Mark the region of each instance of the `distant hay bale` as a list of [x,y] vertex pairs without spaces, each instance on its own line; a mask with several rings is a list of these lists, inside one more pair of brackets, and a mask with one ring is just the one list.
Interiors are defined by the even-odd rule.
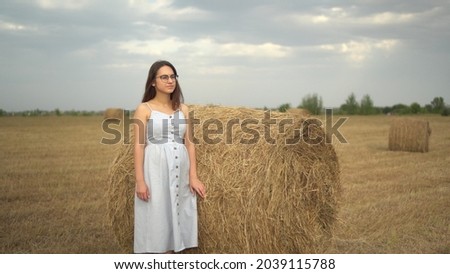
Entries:
[[[315,125],[314,121],[298,117],[288,120],[292,115],[284,113],[270,112],[270,119],[276,120],[275,124],[265,123],[270,121],[265,111],[242,108],[231,108],[215,106],[191,106],[190,119],[198,119],[198,124],[194,124],[194,141],[198,141],[196,147],[198,176],[207,187],[207,198],[198,200],[199,228],[199,247],[184,251],[190,253],[241,253],[245,254],[260,253],[323,253],[330,243],[336,221],[340,189],[339,166],[337,156],[332,145],[324,142],[325,134],[322,128]],[[133,223],[134,176],[133,145],[121,145],[110,169],[108,195],[108,213],[117,239],[124,252],[132,252],[133,240]]]
[[299,108],[290,108],[286,111],[289,113],[293,115],[299,115],[301,117],[310,117],[311,115],[309,111],[305,109]]
[[109,108],[104,111],[104,119],[109,119],[111,118],[118,119],[122,120],[123,119],[124,111],[122,108]]
[[390,151],[398,151],[421,152],[429,152],[429,140],[431,132],[431,129],[428,121],[416,119],[404,118],[399,118],[392,121],[389,133],[389,141],[388,146]]

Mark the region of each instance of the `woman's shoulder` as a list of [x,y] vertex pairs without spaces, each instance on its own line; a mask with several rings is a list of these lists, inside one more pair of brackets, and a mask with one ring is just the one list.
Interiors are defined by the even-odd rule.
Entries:
[[149,102],[141,102],[136,108],[135,114],[139,116],[145,117],[149,117],[150,114],[152,109],[148,103]]
[[181,103],[180,106],[180,110],[184,112],[184,111],[188,111],[189,109],[187,105],[183,103]]
[[179,108],[186,118],[188,116],[189,110],[188,106],[182,103],[181,103]]
[[143,109],[150,110],[151,112],[152,108],[152,104],[151,101],[146,101],[148,102],[143,102],[138,105],[137,108],[138,109]]

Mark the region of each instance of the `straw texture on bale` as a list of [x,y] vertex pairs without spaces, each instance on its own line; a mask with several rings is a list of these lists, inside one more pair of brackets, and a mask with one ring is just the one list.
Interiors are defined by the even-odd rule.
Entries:
[[429,152],[429,140],[431,132],[431,129],[428,121],[416,119],[406,118],[400,118],[392,121],[390,128],[389,135],[389,140],[388,144],[389,150],[394,151],[424,152]]
[[109,108],[104,111],[104,119],[114,118],[115,119],[123,119],[124,111],[122,108]]
[[[244,108],[231,108],[215,106],[190,106],[190,117],[194,127],[193,139],[196,144],[198,176],[207,188],[207,198],[198,200],[199,228],[199,247],[184,252],[194,253],[320,253],[325,251],[330,242],[336,221],[340,189],[339,168],[338,160],[333,145],[325,143],[325,131],[313,121],[285,113],[270,112],[270,119],[264,111]],[[109,216],[117,239],[124,252],[132,252],[133,240],[133,217],[134,179],[133,145],[122,145],[111,167],[109,176],[108,203]]]

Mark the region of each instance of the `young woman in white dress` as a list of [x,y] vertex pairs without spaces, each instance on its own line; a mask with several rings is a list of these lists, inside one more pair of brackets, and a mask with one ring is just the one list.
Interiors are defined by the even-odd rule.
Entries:
[[198,246],[197,205],[196,194],[203,198],[206,194],[204,185],[197,176],[195,147],[188,137],[191,129],[188,122],[189,116],[189,108],[182,103],[183,96],[175,67],[169,61],[157,61],[150,68],[142,102],[136,109],[134,118],[138,120],[134,125],[135,139],[134,159],[135,163],[136,190],[135,201],[134,253],[171,253]]

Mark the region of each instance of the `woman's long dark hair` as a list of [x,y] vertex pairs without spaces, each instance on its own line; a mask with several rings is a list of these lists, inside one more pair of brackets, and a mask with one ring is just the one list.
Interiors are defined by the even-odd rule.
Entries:
[[[156,96],[156,89],[152,84],[155,79],[157,73],[160,68],[164,66],[168,66],[171,67],[175,75],[178,75],[176,70],[174,66],[169,62],[164,60],[161,60],[154,63],[150,68],[147,81],[146,83],[145,90],[143,97],[142,102],[146,102],[152,99]],[[184,99],[180,85],[177,79],[175,90],[171,93],[170,98],[172,102],[172,107],[174,111],[179,108]]]

